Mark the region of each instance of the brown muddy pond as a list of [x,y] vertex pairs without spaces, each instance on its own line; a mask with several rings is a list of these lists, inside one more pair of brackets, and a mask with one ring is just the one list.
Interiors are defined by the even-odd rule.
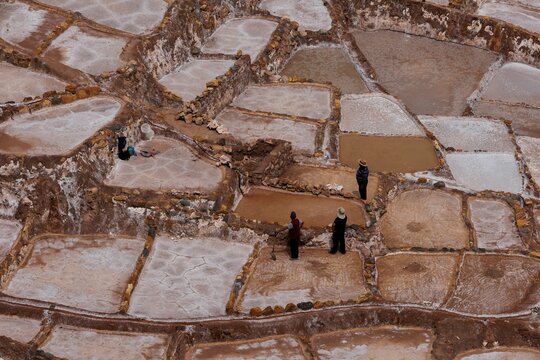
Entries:
[[369,91],[357,70],[344,50],[338,47],[321,47],[319,48],[308,48],[297,51],[286,64],[281,74],[288,76],[297,76],[321,83],[330,82],[341,90],[344,94],[361,93],[365,93]]
[[290,222],[290,212],[295,211],[299,219],[304,220],[304,228],[321,228],[325,227],[333,222],[339,207],[343,207],[346,211],[348,219],[347,225],[357,225],[364,226],[366,221],[366,215],[362,203],[341,198],[326,197],[322,195],[318,196],[302,193],[294,193],[278,190],[257,187],[250,190],[242,199],[236,208],[235,213],[244,218],[254,220],[258,220],[265,223],[276,223],[285,226]]
[[358,46],[376,71],[378,82],[393,95],[401,99],[414,114],[434,115],[461,115],[466,107],[466,100],[478,86],[481,79],[490,66],[497,58],[497,54],[469,46],[435,40],[423,37],[385,30],[377,31],[357,31],[351,32]]
[[358,159],[362,159],[366,160],[371,171],[378,172],[414,172],[436,168],[439,164],[433,144],[428,138],[420,137],[407,137],[395,136],[391,137],[377,136],[369,136],[357,134],[341,134],[339,139],[340,143],[339,150],[339,158],[342,163],[348,166],[356,168],[358,163]]

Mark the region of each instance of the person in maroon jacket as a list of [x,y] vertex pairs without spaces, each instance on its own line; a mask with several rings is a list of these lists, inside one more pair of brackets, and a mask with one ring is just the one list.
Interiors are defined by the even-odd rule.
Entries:
[[292,211],[290,215],[291,221],[288,225],[289,238],[291,253],[291,259],[294,260],[298,259],[299,248],[299,244],[301,233],[301,229],[303,222],[297,218],[295,211]]

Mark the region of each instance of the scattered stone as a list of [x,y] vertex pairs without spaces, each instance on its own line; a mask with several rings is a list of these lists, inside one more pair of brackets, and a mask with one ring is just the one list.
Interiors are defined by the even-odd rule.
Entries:
[[297,306],[298,308],[305,311],[308,310],[312,309],[314,305],[312,302],[300,302],[302,303],[298,303]]

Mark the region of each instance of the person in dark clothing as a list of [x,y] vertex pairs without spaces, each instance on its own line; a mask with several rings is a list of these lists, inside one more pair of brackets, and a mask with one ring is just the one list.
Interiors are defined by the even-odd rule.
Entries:
[[118,139],[118,157],[122,160],[129,160],[131,156],[136,155],[135,150],[132,146],[127,146],[127,140],[125,136],[119,136]]
[[334,221],[333,226],[333,232],[332,239],[333,243],[332,247],[330,251],[331,254],[335,254],[339,249],[340,253],[344,254],[346,253],[345,242],[345,231],[347,219],[344,207],[338,208],[337,216]]
[[296,214],[293,210],[290,215],[291,221],[288,225],[289,238],[291,253],[291,259],[293,260],[298,259],[299,245],[300,238],[301,234],[300,230],[303,224],[303,222],[297,218]]
[[367,199],[367,189],[369,174],[369,170],[367,164],[364,160],[359,160],[359,166],[356,173],[356,178],[358,185],[359,189],[360,197],[363,201]]

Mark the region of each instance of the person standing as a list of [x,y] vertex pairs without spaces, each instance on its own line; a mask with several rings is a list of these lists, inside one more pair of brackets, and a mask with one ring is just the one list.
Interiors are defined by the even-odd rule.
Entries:
[[299,244],[301,233],[301,229],[303,222],[297,218],[295,211],[292,211],[290,215],[291,221],[288,225],[289,238],[289,242],[291,251],[291,259],[294,260],[298,259],[299,248]]
[[365,201],[367,198],[367,188],[369,176],[369,170],[367,164],[364,160],[359,160],[359,166],[356,172],[356,179],[358,184],[359,190],[360,198]]
[[347,217],[345,213],[345,209],[343,207],[339,207],[337,212],[337,216],[334,221],[333,226],[333,232],[332,239],[333,243],[332,247],[330,251],[331,254],[335,254],[339,249],[340,253],[344,254],[346,253],[345,240],[345,230],[347,221]]

